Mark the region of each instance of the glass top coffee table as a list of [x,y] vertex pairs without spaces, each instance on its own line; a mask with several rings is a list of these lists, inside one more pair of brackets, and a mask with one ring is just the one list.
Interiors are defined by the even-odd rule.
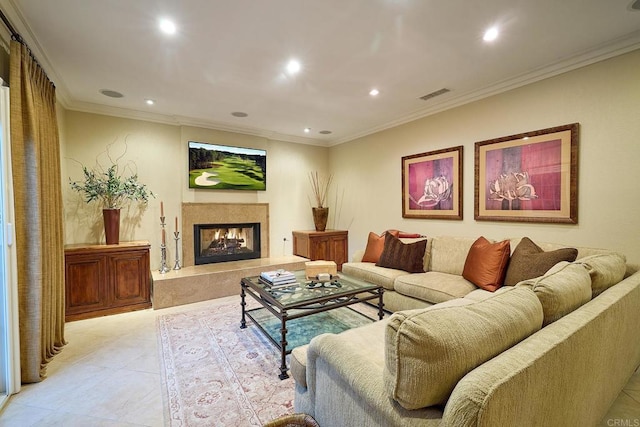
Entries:
[[[286,360],[286,355],[290,353],[292,348],[306,344],[315,336],[327,332],[336,333],[374,321],[374,320],[346,306],[365,301],[376,300],[378,308],[378,318],[382,319],[384,315],[383,306],[383,287],[349,277],[343,274],[335,281],[324,283],[316,283],[306,280],[304,271],[295,271],[297,285],[284,288],[271,288],[258,280],[258,276],[241,278],[241,301],[242,313],[241,328],[246,328],[247,316],[258,327],[281,352],[280,380],[288,378]],[[245,295],[249,295],[262,305],[258,308],[246,310]]]

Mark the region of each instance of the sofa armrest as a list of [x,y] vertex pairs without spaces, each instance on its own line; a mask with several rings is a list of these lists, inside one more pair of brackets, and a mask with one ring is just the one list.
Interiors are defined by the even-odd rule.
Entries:
[[[311,393],[311,400],[315,401],[316,387],[315,387],[317,359],[321,358],[331,365],[338,367],[339,372],[357,376],[362,375],[363,378],[379,377],[378,381],[382,381],[382,374],[384,366],[384,336],[387,319],[364,326],[348,330],[340,334],[322,334],[312,339],[307,349],[306,368],[306,379],[307,387]],[[379,371],[379,375],[371,374],[374,370]]]
[[353,256],[351,262],[361,262],[363,258],[365,252],[366,251],[362,249],[356,251]]

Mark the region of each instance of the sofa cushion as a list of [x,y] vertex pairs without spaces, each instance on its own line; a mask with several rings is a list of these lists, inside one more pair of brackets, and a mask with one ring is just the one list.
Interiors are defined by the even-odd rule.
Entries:
[[441,236],[430,239],[431,245],[428,271],[435,271],[452,274],[462,275],[467,255],[470,248],[476,240],[475,238],[457,237]]
[[432,272],[410,274],[410,275],[399,276],[395,281],[394,286],[394,290],[400,294],[415,298],[435,304],[450,300],[456,298],[461,298],[478,287],[465,279],[461,276],[431,271]]
[[342,264],[342,273],[345,275],[374,284],[383,286],[387,290],[394,290],[394,283],[396,279],[401,276],[410,275],[408,272],[401,270],[379,267],[372,263],[356,262],[351,262]]
[[521,281],[531,279],[542,276],[552,267],[560,261],[565,261],[572,262],[577,258],[578,250],[574,248],[563,248],[546,252],[531,240],[527,237],[523,237],[514,250],[509,263],[505,277],[504,284],[511,287]]
[[407,244],[403,243],[400,239],[389,233],[385,235],[385,241],[384,248],[376,265],[382,267],[397,269],[406,271],[412,273],[419,273],[424,271],[424,259],[427,241],[427,239]]
[[576,309],[591,299],[591,279],[587,270],[584,266],[563,261],[551,268],[544,276],[520,282],[516,287],[526,287],[532,289],[539,298],[543,308],[544,316],[544,320],[543,325],[545,326],[557,320]]
[[368,236],[368,240],[364,255],[363,256],[361,262],[371,262],[376,263],[379,259],[384,247],[385,239],[386,234],[388,233],[398,237],[400,231],[394,230],[390,230],[383,232],[379,237],[376,233],[370,232]]
[[592,298],[598,295],[608,288],[621,281],[624,277],[626,270],[626,260],[624,256],[616,253],[594,255],[582,258],[575,263],[580,264],[586,268],[591,278]]
[[483,289],[490,291],[494,291],[502,286],[510,255],[510,244],[509,240],[493,243],[481,236],[472,245],[467,255],[462,275],[466,279]]
[[476,367],[537,331],[542,325],[543,313],[540,301],[530,289],[522,287],[509,289],[480,302],[466,299],[455,300],[417,311],[393,313],[387,324],[385,338],[385,364],[384,375],[385,385],[390,396],[406,409],[415,409],[444,403],[460,379]]

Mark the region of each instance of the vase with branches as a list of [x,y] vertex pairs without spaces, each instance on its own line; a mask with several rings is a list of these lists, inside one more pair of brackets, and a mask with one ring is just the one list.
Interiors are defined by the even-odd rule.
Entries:
[[330,173],[324,180],[317,171],[313,172],[310,172],[309,177],[316,206],[312,206],[312,210],[314,221],[316,231],[323,231],[326,229],[326,225],[328,218],[329,208],[325,205],[326,199],[333,177]]
[[154,193],[144,184],[139,182],[138,174],[133,172],[127,174],[128,167],[120,167],[118,163],[119,158],[114,161],[108,156],[112,164],[105,169],[99,165],[92,169],[82,165],[83,179],[75,181],[69,178],[70,187],[84,197],[85,203],[98,202],[102,204],[106,240],[106,244],[119,244],[119,239],[120,210],[126,202],[135,202],[146,204],[150,197],[155,197]]
[[84,180],[80,181],[70,181],[71,188],[84,196],[86,202],[99,201],[102,203],[104,209],[120,209],[125,201],[135,201],[147,203],[150,197],[155,197],[153,193],[149,190],[146,185],[139,182],[137,173],[129,176],[120,175],[118,169],[118,165],[113,164],[106,171],[101,172],[83,167]]

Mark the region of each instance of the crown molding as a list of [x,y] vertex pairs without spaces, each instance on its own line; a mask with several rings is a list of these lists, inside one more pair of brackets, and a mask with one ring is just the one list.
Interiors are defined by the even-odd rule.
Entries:
[[86,113],[97,114],[135,120],[140,120],[157,123],[176,126],[189,126],[236,133],[265,138],[271,140],[326,147],[328,145],[326,141],[310,138],[306,138],[293,135],[289,135],[267,130],[249,127],[235,126],[224,123],[212,121],[195,119],[196,118],[181,116],[172,116],[155,113],[110,106],[100,104],[85,102],[74,101],[68,102],[63,107],[68,110]]
[[640,30],[595,48],[575,55],[571,57],[499,82],[482,88],[455,95],[455,92],[451,93],[445,98],[438,102],[397,119],[375,127],[337,139],[329,143],[330,147],[351,141],[422,118],[432,115],[495,95],[499,94],[596,63],[627,53],[640,49]]

